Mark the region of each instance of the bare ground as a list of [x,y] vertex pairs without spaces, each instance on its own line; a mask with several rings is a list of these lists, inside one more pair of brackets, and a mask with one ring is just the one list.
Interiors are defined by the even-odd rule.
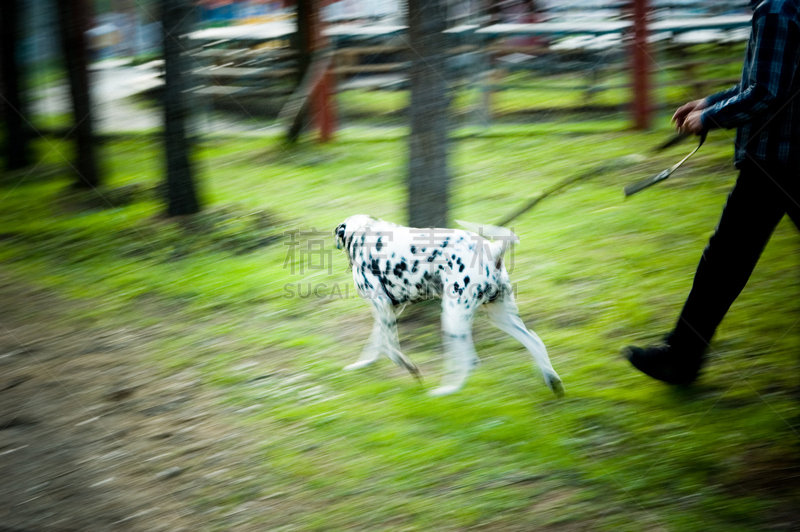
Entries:
[[236,432],[221,424],[218,403],[189,370],[168,376],[154,374],[142,360],[152,331],[101,327],[80,317],[80,303],[60,299],[51,293],[27,287],[0,275],[0,480],[0,529],[26,531],[118,530],[141,531],[208,529],[207,521],[190,505],[207,490],[213,490],[215,473],[224,472],[237,454]]

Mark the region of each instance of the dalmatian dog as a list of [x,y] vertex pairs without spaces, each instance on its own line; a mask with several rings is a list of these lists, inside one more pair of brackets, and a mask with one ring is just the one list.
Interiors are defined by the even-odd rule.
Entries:
[[503,262],[503,256],[508,247],[519,240],[510,230],[498,227],[457,222],[469,230],[408,228],[364,215],[356,215],[348,218],[335,229],[336,247],[346,252],[359,295],[370,302],[375,320],[368,343],[357,361],[345,367],[346,370],[356,370],[372,364],[383,354],[419,379],[419,370],[400,350],[395,310],[399,306],[433,297],[442,298],[442,326],[445,357],[445,374],[439,387],[430,392],[434,396],[446,395],[460,390],[478,360],[472,338],[472,324],[476,311],[482,306],[487,309],[491,321],[500,329],[517,339],[529,350],[542,372],[547,386],[560,397],[563,393],[563,386],[549,359],[545,346],[538,336],[524,325],[515,302],[508,273]]

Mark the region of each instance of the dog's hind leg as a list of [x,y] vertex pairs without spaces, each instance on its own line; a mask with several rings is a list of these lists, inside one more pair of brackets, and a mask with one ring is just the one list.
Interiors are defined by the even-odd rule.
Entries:
[[372,311],[374,318],[373,328],[367,344],[362,351],[360,356],[357,361],[344,367],[344,370],[354,370],[362,368],[372,364],[380,358],[381,353],[385,351],[383,332],[379,315],[373,305]]
[[551,365],[545,346],[536,333],[527,329],[519,315],[518,309],[511,294],[507,293],[497,300],[486,305],[491,321],[500,329],[518,340],[528,349],[541,369],[547,386],[559,397],[563,395],[564,391],[561,380]]
[[445,374],[439,387],[429,393],[433,396],[442,396],[458,391],[463,385],[478,359],[474,348],[472,336],[472,326],[475,309],[478,303],[474,301],[467,306],[462,300],[452,300],[447,294],[443,297],[442,310],[442,330],[444,349]]

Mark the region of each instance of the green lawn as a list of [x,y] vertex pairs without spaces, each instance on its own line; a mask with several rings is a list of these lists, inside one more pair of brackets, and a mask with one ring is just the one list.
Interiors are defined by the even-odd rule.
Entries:
[[[355,298],[285,298],[287,282],[307,293],[308,283],[353,288],[345,257],[334,249],[330,232],[346,216],[361,213],[405,223],[406,144],[401,130],[354,129],[341,133],[333,144],[286,148],[274,139],[209,138],[200,145],[197,163],[207,212],[184,226],[162,219],[156,188],[163,171],[157,142],[145,136],[108,142],[102,151],[110,189],[137,184],[136,202],[105,209],[67,191],[66,145],[39,143],[45,162],[24,180],[8,175],[0,184],[0,268],[19,279],[56,290],[65,297],[96,302],[90,322],[158,326],[163,333],[146,369],[166,377],[190,367],[223,396],[230,423],[259,443],[256,454],[242,457],[241,470],[227,470],[229,490],[210,490],[194,503],[214,531],[235,527],[235,509],[247,506],[255,530],[759,530],[776,523],[797,523],[798,481],[784,469],[798,463],[798,319],[800,315],[798,233],[786,220],[780,225],[750,283],[719,331],[705,376],[692,389],[674,390],[633,372],[618,355],[621,346],[655,339],[670,327],[690,287],[693,270],[735,178],[730,132],[714,132],[706,146],[671,180],[624,201],[622,185],[664,169],[692,148],[687,144],[617,173],[604,174],[548,200],[513,224],[522,242],[514,251],[512,275],[524,321],[542,337],[567,391],[560,401],[549,392],[525,350],[478,315],[475,330],[476,349],[483,361],[460,394],[434,399],[424,393],[435,385],[442,370],[437,314],[406,309],[400,327],[402,347],[426,375],[423,387],[386,360],[357,374],[339,370],[357,357],[371,326],[367,304]],[[457,132],[452,147],[452,218],[492,223],[558,180],[618,156],[645,152],[667,136],[667,129],[634,134],[622,122],[554,123]],[[284,230],[324,231],[332,268],[290,272]]]

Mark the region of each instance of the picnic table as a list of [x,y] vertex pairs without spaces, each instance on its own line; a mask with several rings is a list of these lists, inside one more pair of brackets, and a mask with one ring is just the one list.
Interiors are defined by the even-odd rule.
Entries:
[[266,41],[291,38],[296,32],[296,23],[287,21],[276,21],[267,23],[239,25],[209,28],[192,32],[187,35],[190,40],[211,42],[209,41]]
[[[600,61],[587,61],[586,57],[615,50],[624,53],[624,40],[633,33],[634,25],[631,20],[579,20],[568,21],[546,21],[530,23],[502,23],[483,27],[473,24],[464,24],[448,29],[445,33],[452,36],[451,54],[459,60],[452,64],[463,64],[459,69],[468,71],[483,92],[482,116],[488,117],[493,71],[490,56],[505,53],[509,60],[502,63],[508,68],[541,68],[548,52],[571,57],[575,68],[583,64],[591,65],[586,97],[596,91]],[[206,79],[216,81],[262,79],[291,75],[294,70],[278,60],[277,50],[258,49],[271,41],[279,41],[279,47],[297,36],[295,21],[281,20],[266,23],[210,28],[189,33],[189,39],[202,43],[204,50],[197,57],[218,58],[223,64],[198,72]],[[323,35],[328,38],[337,58],[332,70],[341,78],[341,88],[369,86],[365,79],[346,85],[347,77],[360,74],[383,75],[378,86],[386,85],[387,76],[393,76],[391,84],[397,86],[396,77],[409,67],[407,58],[391,59],[387,62],[364,64],[360,56],[397,53],[408,49],[407,35],[408,26],[400,24],[376,24],[336,23],[323,28]],[[723,43],[740,41],[747,38],[752,17],[746,14],[738,15],[680,17],[671,15],[667,18],[652,21],[648,28],[650,43],[666,41],[677,47],[707,42]],[[537,45],[498,44],[504,39],[516,37],[544,37]],[[213,51],[219,44],[232,45],[246,53]],[[255,59],[261,54],[275,56],[266,67]],[[615,6],[622,6],[621,2],[611,0]],[[275,68],[275,74],[269,73],[268,68]]]
[[[210,41],[228,40],[233,41],[265,41],[291,38],[296,32],[296,23],[287,21],[277,21],[261,24],[250,24],[210,28],[189,33],[188,36],[190,40]],[[404,33],[408,27],[403,25],[372,25],[348,23],[327,26],[323,31],[324,36],[336,39],[349,38],[384,38]]]
[[668,19],[655,21],[650,24],[650,31],[655,33],[660,32],[682,33],[686,32],[702,30],[732,30],[742,28],[750,27],[752,18],[750,15],[729,15],[727,16],[701,17],[681,18]]
[[632,27],[632,23],[628,21],[576,21],[574,22],[549,22],[502,24],[495,24],[478,29],[475,33],[480,36],[495,37],[530,36],[548,36],[553,37],[585,34],[590,35],[619,34]]
[[[546,36],[555,37],[581,35],[592,35],[597,36],[611,34],[622,34],[634,27],[631,21],[619,20],[621,21],[596,21],[550,22],[507,24],[497,24],[477,29],[476,34],[491,37],[532,36]],[[649,27],[651,33],[665,32],[676,33],[703,30],[731,30],[750,26],[751,19],[750,15],[734,15],[730,16],[679,18],[660,20],[652,22]]]
[[[474,34],[482,41],[481,49],[492,49],[486,42],[515,37],[545,37],[554,41],[548,49],[555,52],[577,52],[582,50],[589,54],[605,53],[613,49],[623,50],[624,39],[634,30],[634,22],[626,20],[594,21],[579,20],[567,22],[545,22],[506,24],[496,24],[477,29]],[[703,17],[672,17],[654,21],[648,25],[649,42],[670,41],[677,45],[686,46],[703,42],[736,42],[745,39],[751,23],[751,15],[726,15]],[[491,89],[490,76],[483,76],[481,84],[484,106],[489,106]],[[587,61],[591,66],[588,73],[592,83],[597,81],[601,61]],[[596,91],[591,85],[587,87],[587,96]],[[482,114],[488,118],[490,110],[484,109]],[[487,58],[484,68],[492,70]],[[506,50],[510,52],[524,52],[512,48]],[[520,67],[525,62],[519,61]]]
[[385,38],[401,34],[407,32],[407,26],[403,25],[375,25],[353,24],[337,24],[326,27],[323,31],[324,35],[333,39],[352,38],[370,39],[373,38]]

